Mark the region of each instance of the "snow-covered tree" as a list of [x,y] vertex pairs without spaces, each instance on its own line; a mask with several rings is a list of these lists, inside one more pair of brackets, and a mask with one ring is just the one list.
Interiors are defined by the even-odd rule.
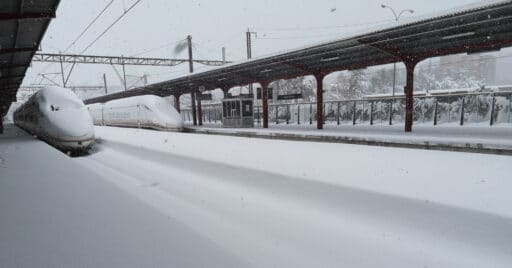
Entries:
[[298,93],[302,93],[304,98],[305,99],[309,99],[315,96],[315,92],[314,90],[316,87],[308,77],[300,77],[295,79],[283,80],[279,80],[271,83],[270,87],[274,89],[275,95],[282,95]]
[[328,93],[327,99],[332,99],[345,100],[356,99],[361,98],[369,92],[370,87],[371,83],[368,79],[368,77],[365,70],[354,70],[356,71],[341,72],[337,75],[335,83],[327,89]]

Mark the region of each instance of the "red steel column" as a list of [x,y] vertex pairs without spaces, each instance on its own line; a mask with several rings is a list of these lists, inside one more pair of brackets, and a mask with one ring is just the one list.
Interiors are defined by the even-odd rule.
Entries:
[[268,128],[268,120],[269,116],[268,109],[268,89],[269,83],[267,82],[261,82],[262,92],[262,102],[263,122],[263,128]]
[[405,91],[406,89],[406,113],[405,132],[412,132],[413,123],[414,117],[413,118],[414,112],[414,71],[416,66],[418,62],[416,61],[411,61],[407,62],[404,62],[406,66],[407,74],[407,81]]
[[323,92],[324,94],[323,86],[323,82],[325,75],[323,74],[315,74],[316,81],[317,85],[317,93],[316,97],[317,101],[317,112],[316,116],[317,120],[317,129],[323,129]]
[[197,116],[196,99],[196,95],[195,91],[193,91],[190,93],[191,97],[191,105],[192,111],[193,125],[196,126],[197,126]]
[[197,92],[197,107],[198,121],[198,125],[201,126],[203,125],[203,119],[202,102],[202,92]]
[[175,103],[175,108],[179,113],[181,108],[180,105],[180,100],[181,94],[176,94],[174,95]]

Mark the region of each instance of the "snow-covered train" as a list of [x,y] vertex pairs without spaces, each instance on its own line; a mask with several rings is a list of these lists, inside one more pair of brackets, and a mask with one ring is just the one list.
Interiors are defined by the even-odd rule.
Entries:
[[43,140],[57,148],[67,152],[80,153],[86,152],[93,146],[95,139],[94,128],[91,116],[89,114],[85,105],[73,92],[68,89],[57,87],[45,87],[33,95],[22,105],[14,111],[13,115],[14,123],[19,127]]
[[146,95],[110,101],[103,104],[92,104],[87,106],[92,117],[95,125],[146,128],[167,131],[182,131],[184,125],[181,115],[164,99],[160,97],[152,95]]

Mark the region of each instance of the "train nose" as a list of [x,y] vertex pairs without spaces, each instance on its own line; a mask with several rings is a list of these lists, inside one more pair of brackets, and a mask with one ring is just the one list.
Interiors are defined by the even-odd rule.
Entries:
[[53,111],[48,114],[48,125],[49,123],[48,131],[53,135],[60,137],[64,139],[83,138],[90,138],[94,137],[94,131],[92,119],[86,109],[63,109],[58,111]]
[[177,121],[177,122],[173,124],[176,128],[182,129],[184,126],[184,122],[180,121]]

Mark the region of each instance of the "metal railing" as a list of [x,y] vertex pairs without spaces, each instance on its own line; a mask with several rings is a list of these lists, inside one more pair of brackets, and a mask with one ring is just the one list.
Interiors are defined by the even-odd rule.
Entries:
[[[432,125],[453,124],[463,125],[472,124],[485,124],[491,126],[506,123],[512,123],[512,92],[481,92],[435,96],[421,96],[415,97],[414,108],[414,124],[428,124]],[[388,125],[401,124],[405,122],[405,97],[385,97],[381,98],[341,101],[325,101],[324,106],[324,123],[331,125],[341,125],[345,124],[358,125],[362,124],[373,125]],[[269,104],[269,123],[278,124],[312,125],[316,124],[316,103],[312,102],[294,103]],[[211,104],[203,106],[203,123],[222,123],[222,104]],[[262,106],[254,106],[254,112],[256,125],[262,125]],[[185,122],[192,122],[192,114],[190,109],[182,109],[182,116]]]

